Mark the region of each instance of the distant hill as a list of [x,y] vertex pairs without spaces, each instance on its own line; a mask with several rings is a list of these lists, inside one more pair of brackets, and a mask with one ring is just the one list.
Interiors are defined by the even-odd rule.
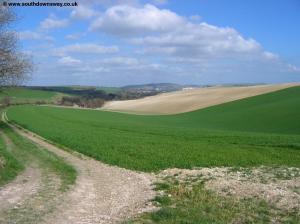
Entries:
[[176,91],[181,90],[186,87],[191,88],[194,86],[189,86],[170,83],[155,83],[151,84],[132,85],[121,87],[108,87],[86,86],[82,86],[78,85],[74,86],[40,86],[26,87],[33,90],[47,91],[54,92],[58,92],[75,96],[96,97],[101,98],[105,100],[117,100],[136,99],[141,98],[147,96],[152,96],[161,93]]
[[150,95],[154,95],[158,93],[176,91],[184,89],[189,89],[202,87],[223,86],[246,86],[263,85],[263,83],[255,84],[251,83],[247,84],[233,84],[211,85],[189,85],[170,83],[150,83],[146,84],[128,85],[119,87],[97,86],[71,85],[69,86],[36,86],[26,87],[35,90],[42,90],[59,92],[78,95],[83,95],[90,94],[94,93],[99,94],[100,92],[108,94],[115,94],[117,95],[123,92],[150,93],[153,93]]
[[[57,102],[57,100],[64,96],[82,97],[91,99],[94,98],[100,98],[106,101],[119,100],[127,100],[144,98],[144,97],[157,95],[157,94],[177,91],[181,90],[197,88],[202,87],[207,87],[210,85],[185,85],[170,83],[148,83],[150,84],[130,85],[119,87],[89,86],[80,85],[58,86],[26,86],[18,87],[4,88],[1,90],[6,90],[0,93],[0,99],[6,96],[11,97],[13,103],[34,103],[38,101],[49,102]],[[236,84],[235,86],[240,86]]]
[[168,92],[181,90],[184,88],[189,88],[198,87],[200,86],[192,85],[183,85],[171,83],[154,83],[150,84],[132,85],[125,86],[120,88],[130,91],[151,91],[164,92]]

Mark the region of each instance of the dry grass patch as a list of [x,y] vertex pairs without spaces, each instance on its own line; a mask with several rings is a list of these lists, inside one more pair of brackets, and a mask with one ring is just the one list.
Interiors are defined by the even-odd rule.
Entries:
[[190,170],[178,169],[170,169],[162,171],[158,176],[158,181],[156,188],[158,194],[154,201],[161,208],[156,212],[145,214],[129,223],[141,224],[142,223],[159,223],[163,224],[186,223],[192,224],[207,223],[296,223],[300,223],[300,217],[299,208],[300,204],[299,191],[295,190],[300,188],[299,168],[275,167],[259,167],[250,169],[246,168],[202,168]]
[[300,192],[296,189],[300,189],[300,168],[286,167],[266,167],[263,166],[256,168],[201,168],[192,170],[176,169],[169,169],[161,172],[160,177],[165,177],[172,176],[181,183],[188,180],[201,181],[205,181],[205,188],[213,191],[222,196],[228,196],[240,199],[250,199],[248,198],[263,200],[273,205],[279,209],[289,211],[293,210],[296,211],[300,211]]

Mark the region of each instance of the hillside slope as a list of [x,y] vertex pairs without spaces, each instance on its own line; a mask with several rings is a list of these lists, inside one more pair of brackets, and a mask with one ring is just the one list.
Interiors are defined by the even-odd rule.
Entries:
[[192,111],[203,108],[236,100],[271,92],[286,88],[300,84],[278,84],[276,85],[264,85],[254,86],[232,87],[213,87],[196,89],[172,92],[144,98],[143,99],[120,101],[112,101],[105,104],[103,108],[105,110],[128,112],[143,114],[174,114]]
[[180,119],[181,125],[188,124],[191,126],[196,126],[211,129],[250,132],[268,133],[289,134],[293,134],[300,135],[300,87],[297,86],[258,96],[222,104],[183,114],[170,116],[174,118],[176,117]]
[[28,88],[20,87],[7,87],[0,90],[0,100],[6,97],[8,97],[11,99],[12,103],[34,103],[38,101],[42,101],[49,102],[55,100],[55,99],[60,97],[62,94],[55,92],[41,90],[37,90]]
[[209,166],[235,166],[286,165],[300,167],[300,152],[299,148],[300,136],[300,87],[293,87],[275,92],[236,101],[192,112],[174,115],[148,116],[92,110],[69,109],[53,107],[29,106],[17,106],[9,108],[7,113],[10,120],[52,141],[107,163],[131,169],[146,171],[155,171],[171,167],[186,168]]

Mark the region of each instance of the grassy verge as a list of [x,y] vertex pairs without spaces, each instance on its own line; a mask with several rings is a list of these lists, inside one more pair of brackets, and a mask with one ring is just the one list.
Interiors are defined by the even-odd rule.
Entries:
[[24,169],[24,164],[19,161],[8,151],[6,146],[2,138],[0,138],[0,186],[1,186],[7,183],[12,180],[16,177],[18,173]]
[[137,218],[125,223],[130,224],[149,224],[153,223],[166,224],[172,224],[176,223],[185,224],[207,224],[212,223],[216,224],[235,223],[284,223],[295,224],[300,222],[300,216],[295,211],[291,212],[279,209],[271,204],[259,199],[235,199],[232,197],[227,197],[221,196],[209,190],[204,187],[205,180],[200,178],[196,179],[188,180],[184,182],[179,182],[173,178],[169,177],[156,185],[156,190],[161,192],[160,196],[157,196],[154,201],[160,206],[160,209],[156,212],[144,214]]
[[57,156],[53,153],[35,144],[14,132],[12,129],[2,122],[1,122],[0,126],[4,132],[11,140],[14,146],[13,148],[14,156],[24,164],[28,164],[32,162],[36,162],[42,168],[50,172],[52,172],[59,176],[61,180],[61,185],[60,190],[64,191],[67,190],[70,185],[74,184],[76,177],[76,170],[72,166],[68,164],[61,158]]

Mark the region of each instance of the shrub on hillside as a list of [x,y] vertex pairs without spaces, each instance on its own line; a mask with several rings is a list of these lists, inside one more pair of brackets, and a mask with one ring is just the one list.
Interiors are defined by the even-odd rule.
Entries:
[[59,104],[65,106],[77,106],[85,108],[97,108],[102,107],[105,102],[106,101],[101,98],[90,98],[92,99],[81,97],[62,97],[62,98]]

